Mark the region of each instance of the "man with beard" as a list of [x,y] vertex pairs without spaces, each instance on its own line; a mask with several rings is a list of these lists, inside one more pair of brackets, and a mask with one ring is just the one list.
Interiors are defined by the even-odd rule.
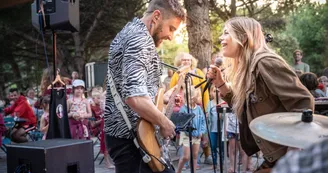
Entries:
[[[173,138],[175,134],[175,126],[163,113],[158,110],[154,104],[155,96],[157,92],[160,82],[161,71],[160,66],[160,59],[156,51],[156,47],[160,46],[163,40],[172,40],[174,31],[176,31],[180,24],[185,18],[185,13],[182,7],[177,0],[152,0],[149,5],[144,15],[141,19],[135,18],[124,27],[117,35],[110,45],[108,67],[107,95],[106,99],[105,116],[104,114],[105,124],[106,142],[109,153],[115,163],[116,173],[135,173],[140,172],[145,173],[152,172],[149,166],[142,161],[142,156],[133,142],[133,137],[136,131],[136,125],[139,118],[142,118],[160,127],[162,135],[166,138]],[[113,83],[119,96],[123,102],[123,106],[120,110],[116,105],[113,96],[117,93],[111,93],[111,89],[110,84]],[[120,112],[125,112],[132,126],[132,130],[130,131]],[[163,172],[174,172],[173,170],[166,168]]]

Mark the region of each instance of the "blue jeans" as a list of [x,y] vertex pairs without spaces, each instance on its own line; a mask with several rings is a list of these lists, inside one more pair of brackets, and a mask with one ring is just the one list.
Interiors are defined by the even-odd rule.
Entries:
[[211,142],[210,140],[211,148],[212,155],[214,155],[213,159],[213,163],[217,165],[217,156],[218,152],[217,154],[218,140],[217,142],[218,138],[218,133],[216,132],[210,132],[210,136]]
[[[217,150],[218,146],[218,132],[210,132],[210,136],[211,140],[210,142],[211,146],[211,152],[214,153],[213,163],[217,165],[217,156],[218,158],[217,154],[219,154]],[[224,142],[220,139],[221,144],[221,148],[219,148],[219,152],[221,153],[222,159],[224,155]],[[223,159],[222,161],[223,164]]]

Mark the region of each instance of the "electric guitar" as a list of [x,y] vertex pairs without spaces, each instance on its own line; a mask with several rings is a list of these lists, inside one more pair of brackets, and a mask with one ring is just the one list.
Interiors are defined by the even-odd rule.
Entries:
[[[147,163],[153,172],[161,172],[167,167],[171,166],[169,153],[168,144],[170,140],[169,139],[165,139],[161,136],[159,127],[152,124],[144,119],[140,118],[137,124],[137,136],[139,144],[151,158],[150,162]],[[179,92],[184,80],[185,75],[180,73],[179,78],[176,89],[175,89],[170,97],[167,109],[165,114],[170,120],[173,110],[174,102],[174,98]],[[156,107],[162,112],[164,105],[163,101],[164,89],[160,88],[157,94],[155,102]],[[184,67],[180,70],[186,71],[187,68]]]

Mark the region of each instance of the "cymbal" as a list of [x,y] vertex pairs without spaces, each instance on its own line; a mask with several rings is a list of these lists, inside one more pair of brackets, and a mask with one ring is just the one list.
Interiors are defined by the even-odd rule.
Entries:
[[249,126],[252,132],[256,135],[266,140],[279,144],[291,147],[299,148],[303,149],[309,146],[314,143],[316,143],[328,138],[328,117],[320,115],[313,114],[313,122],[302,122],[302,112],[283,112],[281,113],[277,113],[267,114],[259,117],[255,119],[251,122]]

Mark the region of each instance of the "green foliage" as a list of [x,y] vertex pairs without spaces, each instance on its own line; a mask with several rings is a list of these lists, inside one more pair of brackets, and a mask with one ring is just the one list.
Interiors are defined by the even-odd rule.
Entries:
[[162,45],[158,48],[158,53],[161,58],[163,62],[173,65],[174,63],[175,56],[180,52],[189,52],[187,43],[185,41],[181,43],[178,43],[174,40],[170,41],[163,41]]
[[221,47],[220,42],[220,36],[222,35],[224,27],[224,21],[223,21],[214,14],[212,14],[211,18],[210,16],[211,23],[211,27],[212,43],[213,47],[212,52],[219,52]]
[[274,32],[267,32],[270,33],[274,36],[273,42],[269,43],[269,46],[273,49],[274,49],[276,53],[283,57],[289,64],[292,64],[294,60],[293,57],[293,51],[298,48],[299,48],[299,44],[295,37],[292,36],[287,34],[286,32],[281,32],[278,31]]
[[328,41],[328,23],[327,19],[328,13],[328,5],[322,5],[312,4],[299,9],[295,14],[291,15],[288,19],[286,30],[286,33],[291,35],[297,39],[299,43],[299,48],[303,51],[304,55],[303,57],[303,61],[309,64],[312,72],[318,73],[322,71],[326,65],[328,67],[328,59],[327,61],[328,53],[327,47]]

